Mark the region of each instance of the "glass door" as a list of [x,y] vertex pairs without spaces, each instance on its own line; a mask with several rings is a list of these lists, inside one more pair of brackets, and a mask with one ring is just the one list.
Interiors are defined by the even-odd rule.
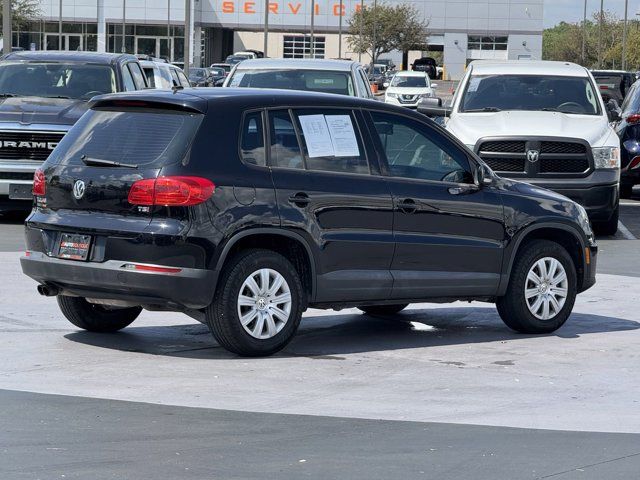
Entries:
[[66,50],[68,51],[83,50],[83,39],[81,34],[62,34],[62,48],[60,45],[60,37],[58,33],[51,33],[46,35],[45,40],[45,50]]
[[135,43],[136,43],[135,48],[136,54],[148,55],[153,57],[157,57],[157,39],[154,37],[149,37],[137,36]]
[[168,59],[171,63],[173,60],[173,50],[172,46],[173,42],[171,38],[165,38],[158,38],[159,46],[159,57]]
[[69,34],[65,36],[65,49],[71,51],[82,50],[83,48],[82,35],[78,34]]

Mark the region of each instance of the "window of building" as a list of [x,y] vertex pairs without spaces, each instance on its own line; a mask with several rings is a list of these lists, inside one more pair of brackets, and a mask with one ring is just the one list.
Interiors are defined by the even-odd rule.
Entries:
[[[311,37],[308,35],[285,35],[283,39],[283,58],[312,58],[311,47]],[[325,36],[314,36],[314,47],[313,58],[325,58]]]
[[508,36],[468,36],[468,50],[487,50],[491,51],[496,50],[507,50],[508,42]]

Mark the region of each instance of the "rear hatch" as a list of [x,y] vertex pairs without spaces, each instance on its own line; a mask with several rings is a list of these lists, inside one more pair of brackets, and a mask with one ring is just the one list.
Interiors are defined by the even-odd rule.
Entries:
[[156,179],[164,167],[182,162],[189,153],[190,146],[202,120],[201,113],[176,109],[168,105],[123,100],[99,103],[86,113],[65,137],[43,166],[45,185],[44,195],[36,196],[37,209],[31,221],[41,220],[62,228],[76,226],[85,229],[112,230],[126,232],[143,230],[151,221],[155,207],[142,204],[132,204],[128,199],[133,184],[144,179]]

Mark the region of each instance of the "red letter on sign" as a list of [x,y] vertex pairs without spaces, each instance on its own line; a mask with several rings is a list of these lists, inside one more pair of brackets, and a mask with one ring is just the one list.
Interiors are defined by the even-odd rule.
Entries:
[[234,13],[234,3],[231,1],[224,1],[222,4],[222,12],[225,13]]
[[288,6],[291,11],[293,14],[297,14],[301,7],[301,3],[297,3],[294,9],[294,5],[290,3],[288,3]]
[[270,13],[277,14],[278,14],[278,4],[276,3],[269,3],[269,9]]
[[250,14],[255,13],[255,10],[252,8],[256,5],[255,4],[254,2],[245,2],[244,5],[244,13]]
[[341,13],[340,11],[340,5],[338,4],[334,4],[333,7],[333,12],[334,16],[344,16],[345,14],[345,7],[343,4],[342,9]]

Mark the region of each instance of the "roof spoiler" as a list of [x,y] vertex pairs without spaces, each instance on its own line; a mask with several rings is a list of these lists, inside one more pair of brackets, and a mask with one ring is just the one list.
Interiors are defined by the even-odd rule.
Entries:
[[88,102],[88,108],[136,108],[147,109],[170,110],[204,114],[207,109],[207,103],[205,99],[193,96],[188,97],[192,101],[186,101],[185,98],[174,94],[159,96],[147,96],[142,95],[138,96],[128,94],[120,95],[105,95],[95,97]]

